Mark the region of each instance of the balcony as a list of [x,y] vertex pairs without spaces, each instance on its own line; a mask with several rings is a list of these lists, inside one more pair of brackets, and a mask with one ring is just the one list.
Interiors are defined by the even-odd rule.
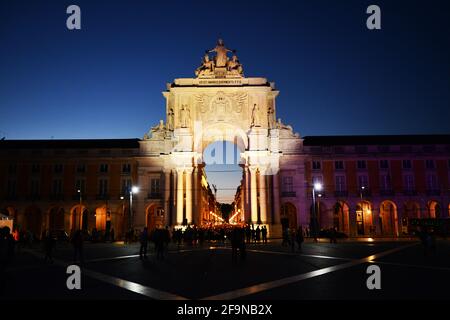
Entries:
[[394,196],[395,194],[394,190],[390,189],[380,189],[380,195],[383,196]]
[[440,196],[441,192],[439,189],[428,189],[427,191],[426,189],[426,194],[429,196]]
[[336,191],[335,190],[334,195],[336,198],[343,197],[348,197],[348,191],[346,190],[338,190],[340,191]]
[[149,193],[147,196],[148,199],[160,199],[162,198],[162,194],[159,192],[152,192],[154,193]]
[[296,197],[296,192],[294,191],[283,191],[281,194],[282,197]]

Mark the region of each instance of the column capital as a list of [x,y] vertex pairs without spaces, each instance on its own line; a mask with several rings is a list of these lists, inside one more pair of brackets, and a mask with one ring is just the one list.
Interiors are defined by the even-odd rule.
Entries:
[[259,167],[255,165],[251,165],[249,166],[248,167],[248,168],[252,174],[256,173],[256,171],[257,171]]
[[194,167],[187,167],[185,169],[184,167],[184,171],[187,173],[185,174],[192,174],[192,173],[194,169]]

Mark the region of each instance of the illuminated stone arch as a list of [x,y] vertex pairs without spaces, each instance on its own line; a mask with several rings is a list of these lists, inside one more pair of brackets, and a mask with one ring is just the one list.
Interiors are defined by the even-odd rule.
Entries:
[[296,228],[298,227],[297,218],[297,211],[296,207],[293,203],[289,202],[286,202],[282,204],[281,209],[281,213],[280,217],[283,228]]
[[346,202],[342,201],[338,201],[333,207],[333,224],[335,228],[339,231],[349,235],[350,231],[350,218],[349,214],[350,210],[348,205]]
[[370,201],[362,200],[364,201],[359,201],[356,205],[356,234],[359,236],[363,236],[372,235],[375,233],[373,219],[373,207]]
[[48,230],[50,231],[54,231],[65,230],[65,213],[64,208],[56,206],[55,207],[51,207],[48,212],[49,219],[48,226]]
[[380,224],[381,234],[386,235],[390,235],[397,236],[399,235],[398,222],[397,205],[391,200],[384,200],[380,205]]
[[146,211],[146,225],[149,231],[157,228],[161,228],[165,227],[166,223],[166,216],[164,210],[162,206],[156,203],[152,203],[147,206]]
[[436,201],[434,200],[430,200],[427,205],[428,217],[433,219],[442,217],[442,213],[440,204]]

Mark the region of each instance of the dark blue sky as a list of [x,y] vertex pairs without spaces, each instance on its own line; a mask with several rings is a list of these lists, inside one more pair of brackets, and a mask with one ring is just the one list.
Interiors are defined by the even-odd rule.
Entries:
[[[446,1],[321,1],[140,1],[98,0],[44,1],[0,0],[0,134],[10,139],[69,138],[117,138],[140,137],[164,115],[164,101],[161,94],[167,83],[178,77],[192,77],[205,49],[213,47],[218,37],[222,37],[228,46],[237,50],[247,76],[263,76],[275,82],[281,92],[278,101],[278,116],[291,125],[302,135],[439,133],[450,133],[450,12]],[[71,4],[80,5],[82,12],[82,31],[66,30],[66,7]],[[366,7],[377,3],[382,9],[382,31],[366,30]]]

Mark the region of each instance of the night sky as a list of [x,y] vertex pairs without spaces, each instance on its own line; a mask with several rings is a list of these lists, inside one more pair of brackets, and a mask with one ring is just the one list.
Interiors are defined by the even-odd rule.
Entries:
[[[193,77],[205,50],[213,47],[220,36],[229,48],[236,49],[246,76],[261,76],[275,82],[281,92],[277,101],[278,115],[302,135],[411,134],[450,133],[450,10],[447,1],[331,1],[318,0],[302,1],[145,1],[132,0],[46,1],[0,0],[0,136],[9,139],[124,138],[141,137],[164,116],[165,103],[162,94],[166,83],[180,77]],[[69,31],[66,27],[66,8],[72,4],[80,5],[82,14],[82,31]],[[366,28],[366,8],[371,4],[380,5],[382,13],[382,30],[371,31]]]
[[[8,139],[119,138],[140,137],[164,115],[164,101],[161,93],[167,83],[178,77],[191,77],[205,50],[214,46],[218,37],[222,37],[229,48],[237,49],[246,76],[263,76],[275,82],[281,92],[278,101],[278,115],[302,135],[436,133],[450,133],[450,11],[446,1],[203,1],[98,1],[43,1],[1,0],[0,5],[0,134]],[[82,31],[69,31],[66,27],[66,7],[71,4],[80,5],[82,13]],[[366,7],[377,3],[382,9],[382,30],[370,31],[366,28]]]

